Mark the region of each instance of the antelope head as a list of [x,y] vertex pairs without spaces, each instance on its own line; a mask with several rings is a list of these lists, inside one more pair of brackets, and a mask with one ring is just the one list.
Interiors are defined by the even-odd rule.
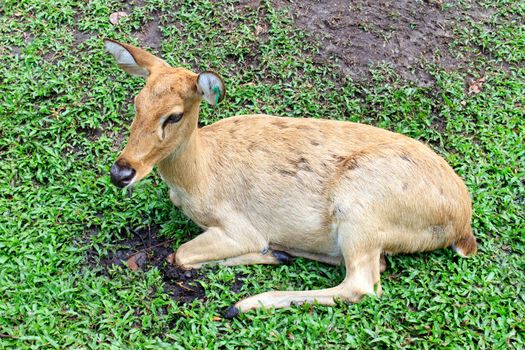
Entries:
[[125,187],[137,182],[149,174],[156,164],[171,154],[176,154],[183,151],[186,145],[196,131],[197,127],[200,102],[203,98],[213,105],[217,104],[225,97],[225,86],[221,77],[215,73],[210,71],[197,74],[183,68],[173,68],[163,60],[146,51],[133,46],[105,39],[105,48],[116,60],[118,65],[128,73],[136,76],[140,76],[146,79],[146,84],[140,92],[134,97],[135,116],[131,126],[130,134],[127,144],[111,168],[111,182],[118,187]]

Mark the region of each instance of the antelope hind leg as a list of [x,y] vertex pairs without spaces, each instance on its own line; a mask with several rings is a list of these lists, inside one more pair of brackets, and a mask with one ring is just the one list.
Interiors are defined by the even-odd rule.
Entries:
[[[382,290],[379,282],[380,266],[380,250],[377,249],[367,253],[345,256],[346,276],[342,283],[335,287],[321,290],[303,291],[280,291],[268,292],[253,296],[240,301],[226,311],[225,317],[230,318],[235,316],[239,313],[262,307],[267,308],[285,308],[293,305],[307,303],[318,303],[322,305],[334,305],[337,299],[350,302],[358,302],[366,294],[375,294],[380,297]],[[373,289],[377,284],[377,289]]]
[[337,266],[342,264],[344,260],[342,256],[334,256],[318,254],[307,252],[299,249],[286,247],[278,244],[271,243],[270,248],[278,251],[282,251],[294,257],[300,257],[320,262],[331,265],[335,265]]

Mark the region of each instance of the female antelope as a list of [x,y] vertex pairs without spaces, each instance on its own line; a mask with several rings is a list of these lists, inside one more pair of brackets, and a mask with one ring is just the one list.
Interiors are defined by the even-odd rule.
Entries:
[[339,121],[277,117],[265,115],[248,115],[229,118],[203,128],[198,128],[199,105],[203,99],[216,106],[224,97],[226,89],[222,78],[212,72],[194,73],[185,69],[170,67],[166,62],[139,48],[107,39],[104,45],[126,72],[146,78],[146,83],[135,99],[136,114],[126,146],[111,169],[111,181],[119,187],[129,186],[149,174],[155,165],[168,186],[172,202],[205,231],[182,246],[168,258],[183,269],[198,268],[205,264],[237,265],[242,264],[280,264],[298,256],[333,264],[345,263],[346,276],[339,286],[323,290],[266,292],[240,301],[227,312],[228,317],[259,307],[287,307],[294,303],[315,302],[331,306],[336,298],[356,302],[365,294],[381,294],[380,278],[382,254],[421,252],[451,246],[463,257],[476,252],[476,241],[471,230],[471,202],[466,186],[445,161],[422,143],[399,134],[366,125]]

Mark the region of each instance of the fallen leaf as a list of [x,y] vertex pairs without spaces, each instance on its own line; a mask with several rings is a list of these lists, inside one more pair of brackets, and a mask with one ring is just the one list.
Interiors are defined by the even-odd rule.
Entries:
[[221,317],[217,316],[213,316],[212,320],[215,321],[220,321],[221,319]]
[[146,259],[146,255],[144,252],[140,252],[130,256],[127,260],[126,263],[129,269],[133,270],[131,271],[136,271],[141,268],[141,266],[145,263]]
[[109,16],[109,20],[113,25],[117,25],[121,19],[128,16],[128,13],[124,12],[114,12]]
[[260,36],[258,35],[265,32],[265,31],[264,27],[263,27],[259,25],[257,25],[255,29],[255,35],[258,36]]
[[469,85],[469,93],[472,94],[477,94],[481,92],[483,87],[484,81],[485,81],[484,77],[481,77],[476,80]]
[[166,261],[171,264],[174,265],[175,263],[175,253],[173,253],[169,254],[166,258]]

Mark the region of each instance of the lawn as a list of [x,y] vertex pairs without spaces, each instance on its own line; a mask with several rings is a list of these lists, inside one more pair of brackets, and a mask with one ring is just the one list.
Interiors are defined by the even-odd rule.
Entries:
[[[296,26],[290,1],[201,1],[3,0],[0,9],[0,242],[0,348],[117,348],[253,348],[296,349],[353,348],[463,348],[482,349],[525,348],[525,142],[525,1],[486,0],[478,2],[425,1],[439,14],[466,13],[466,19],[448,22],[446,48],[459,64],[450,67],[428,58],[413,62],[416,80],[390,63],[373,62],[359,78],[345,73],[338,59],[329,59],[323,38]],[[111,186],[108,170],[125,143],[133,116],[132,99],[144,82],[121,71],[103,48],[104,37],[140,45],[164,57],[168,63],[198,71],[213,69],[224,77],[229,95],[216,109],[203,105],[200,122],[205,125],[236,114],[263,113],[287,116],[348,120],[376,125],[424,141],[447,160],[468,185],[473,201],[473,227],[480,246],[477,256],[462,260],[450,249],[423,254],[388,257],[389,266],[382,275],[383,297],[368,297],[358,305],[340,303],[333,307],[305,305],[282,310],[256,310],[230,320],[220,318],[224,309],[244,297],[265,291],[329,288],[341,282],[345,269],[301,259],[283,266],[216,267],[194,272],[182,286],[197,292],[194,297],[178,298],[168,291],[178,283],[176,276],[169,279],[161,266],[132,271],[125,266],[105,263],[133,238],[155,235],[159,242],[167,241],[173,250],[200,230],[170,203],[166,187],[156,173],[149,176],[130,192]],[[114,25],[109,20],[110,14],[121,10],[129,14]],[[417,74],[425,74],[430,84],[418,84]],[[362,27],[363,33],[374,33],[373,27]]]

